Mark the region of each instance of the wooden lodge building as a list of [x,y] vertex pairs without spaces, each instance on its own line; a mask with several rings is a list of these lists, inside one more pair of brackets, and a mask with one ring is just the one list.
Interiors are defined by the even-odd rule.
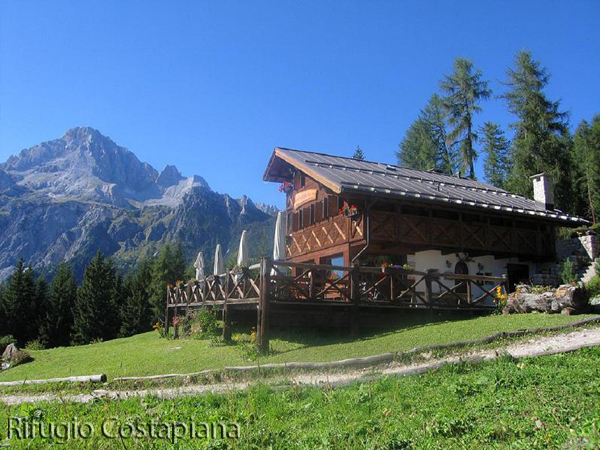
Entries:
[[478,181],[431,171],[423,171],[368,161],[284,148],[275,148],[264,174],[264,180],[281,183],[280,189],[286,196],[287,230],[287,262],[341,265],[379,266],[386,263],[422,271],[433,269],[442,273],[465,274],[495,277],[507,276],[510,290],[518,281],[526,281],[547,263],[555,261],[555,230],[557,226],[575,227],[584,224],[585,220],[568,215],[554,208],[551,179],[542,174],[533,177],[535,200],[516,195]]
[[280,231],[275,233],[278,260],[263,256],[260,264],[236,268],[182,285],[167,287],[165,321],[167,332],[172,317],[190,310],[207,307],[218,307],[223,317],[223,337],[229,340],[232,323],[249,315],[255,317],[258,350],[269,351],[269,326],[300,326],[349,327],[352,335],[358,335],[360,327],[379,325],[409,311],[488,311],[496,309],[501,293],[512,289],[517,282],[525,281],[556,260],[555,231],[558,226],[574,227],[588,222],[554,209],[551,180],[543,174],[532,177],[535,199],[531,200],[477,181],[431,171],[423,171],[349,158],[275,147],[264,175],[264,180],[282,183],[280,189],[286,196],[285,259],[280,259],[284,238]]

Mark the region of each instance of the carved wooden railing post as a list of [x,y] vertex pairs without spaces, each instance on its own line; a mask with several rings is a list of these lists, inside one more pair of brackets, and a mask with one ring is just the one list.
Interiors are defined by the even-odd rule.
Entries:
[[351,315],[351,337],[358,337],[360,332],[359,315],[360,287],[360,269],[357,263],[351,268],[350,285]]
[[223,322],[223,332],[222,336],[225,341],[230,341],[231,337],[231,332],[228,301],[228,298],[230,294],[230,282],[231,274],[230,270],[226,270],[225,296],[223,306],[222,316]]

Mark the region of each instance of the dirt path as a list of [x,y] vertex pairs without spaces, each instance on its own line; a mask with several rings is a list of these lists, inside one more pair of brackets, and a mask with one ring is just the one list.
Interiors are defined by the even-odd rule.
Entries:
[[[311,386],[342,386],[357,381],[367,381],[386,376],[404,376],[421,373],[436,369],[448,364],[463,362],[491,361],[505,354],[516,358],[533,357],[573,351],[582,348],[600,345],[600,327],[596,327],[553,336],[542,336],[510,344],[506,346],[489,350],[485,349],[459,353],[441,358],[434,358],[429,354],[420,354],[428,360],[424,362],[412,363],[394,362],[384,365],[340,372],[304,372],[280,376],[273,379],[278,384],[288,383]],[[143,390],[97,390],[89,394],[78,394],[0,395],[0,402],[10,405],[48,401],[78,402],[85,403],[98,398],[121,399],[151,395],[167,399],[182,396],[193,396],[208,393],[224,393],[248,388],[250,382],[224,383],[194,385],[170,388],[155,388]]]

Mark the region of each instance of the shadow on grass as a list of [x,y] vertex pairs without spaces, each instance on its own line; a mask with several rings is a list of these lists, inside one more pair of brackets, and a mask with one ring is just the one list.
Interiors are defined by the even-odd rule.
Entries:
[[[398,333],[441,324],[449,322],[464,321],[478,317],[470,314],[432,314],[419,312],[408,315],[398,316],[394,323],[386,326],[362,328],[359,337],[354,338],[350,336],[349,328],[326,329],[322,328],[314,328],[310,329],[293,327],[281,328],[272,328],[271,333],[271,341],[280,341],[294,344],[293,348],[283,349],[272,348],[270,355],[278,355],[297,351],[309,347],[313,348],[318,347],[378,339]],[[249,333],[250,327],[236,327],[236,331],[242,333]]]

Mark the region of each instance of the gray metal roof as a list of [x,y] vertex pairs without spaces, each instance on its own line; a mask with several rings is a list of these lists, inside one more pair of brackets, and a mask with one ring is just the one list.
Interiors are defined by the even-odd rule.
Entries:
[[438,173],[407,168],[375,162],[357,160],[350,158],[276,147],[265,175],[265,180],[276,180],[269,174],[273,163],[278,158],[303,171],[337,193],[362,193],[376,195],[383,195],[458,206],[474,207],[490,211],[500,211],[566,222],[571,226],[587,223],[585,219],[569,215],[557,210],[546,210],[542,204],[535,201],[500,189],[482,182]]

